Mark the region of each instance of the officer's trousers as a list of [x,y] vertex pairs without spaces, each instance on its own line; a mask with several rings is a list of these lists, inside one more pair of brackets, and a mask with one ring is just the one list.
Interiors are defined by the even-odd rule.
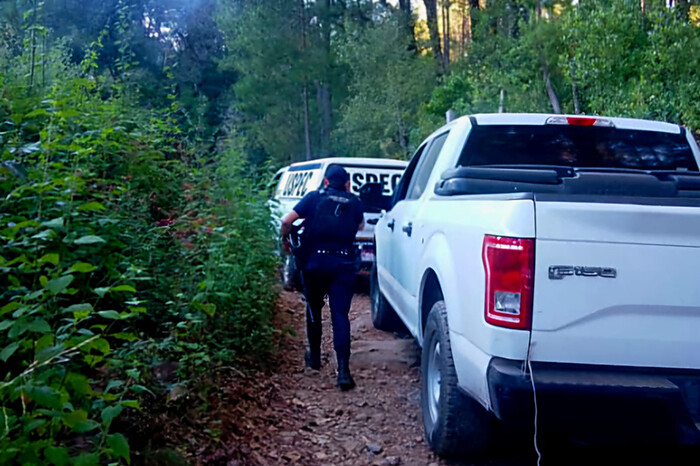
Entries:
[[[344,263],[336,263],[336,266],[312,267],[302,272],[304,292],[307,301],[306,322],[308,343],[311,351],[320,352],[322,329],[322,309],[324,305],[324,297],[328,294],[333,333],[334,348],[339,361],[348,361],[350,356],[350,331],[349,312],[354,290],[356,267],[352,264]],[[320,262],[330,262],[324,260]]]

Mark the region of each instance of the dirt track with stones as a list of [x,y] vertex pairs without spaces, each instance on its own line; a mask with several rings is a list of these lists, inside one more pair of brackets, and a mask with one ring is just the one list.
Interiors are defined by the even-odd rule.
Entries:
[[[228,465],[298,464],[303,465],[429,465],[467,464],[444,461],[436,457],[430,450],[424,438],[420,409],[420,350],[414,341],[375,330],[371,322],[369,297],[364,293],[358,293],[354,298],[350,316],[352,327],[352,349],[351,368],[358,387],[348,392],[340,392],[335,386],[335,364],[328,308],[324,309],[324,328],[322,348],[322,370],[314,371],[303,368],[305,304],[302,297],[295,293],[283,292],[278,307],[278,326],[293,330],[281,345],[278,366],[268,381],[275,387],[267,401],[246,412],[247,419],[238,439],[245,443],[233,456],[241,459],[227,461]],[[525,465],[533,462],[502,458],[482,461],[479,465]]]
[[[264,372],[243,372],[233,369],[216,380],[219,392],[199,397],[199,402],[206,401],[209,407],[204,411],[193,402],[184,405],[184,411],[174,423],[172,413],[163,416],[160,434],[192,464],[239,466],[288,465],[421,465],[523,466],[538,464],[530,435],[502,431],[490,451],[480,460],[469,462],[448,461],[436,457],[430,450],[424,438],[420,408],[420,350],[414,341],[375,330],[371,323],[369,299],[365,291],[355,295],[350,315],[352,327],[352,349],[351,368],[358,387],[348,392],[340,392],[335,386],[335,365],[328,309],[324,309],[324,331],[322,347],[322,370],[312,371],[303,367],[305,302],[298,293],[282,292],[276,308],[275,325],[280,329],[277,352]],[[634,465],[690,464],[686,453],[670,449],[657,450],[651,455],[635,447],[625,453],[618,448],[599,449],[574,445],[564,448],[558,442],[544,449],[542,465],[605,464]],[[179,463],[157,461],[155,456],[147,454],[144,463],[154,465]]]

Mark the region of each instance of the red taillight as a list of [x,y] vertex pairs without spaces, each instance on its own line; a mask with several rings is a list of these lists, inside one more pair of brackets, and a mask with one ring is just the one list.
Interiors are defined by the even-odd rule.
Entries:
[[591,126],[595,125],[597,120],[596,118],[582,117],[567,117],[566,119],[568,124],[574,126]]
[[614,127],[612,120],[603,118],[589,117],[579,117],[571,116],[573,117],[561,116],[551,116],[545,122],[546,125],[560,125],[581,126]]
[[484,239],[482,255],[486,279],[485,321],[493,325],[515,329],[530,329],[532,317],[532,304],[534,273],[534,240],[486,235]]

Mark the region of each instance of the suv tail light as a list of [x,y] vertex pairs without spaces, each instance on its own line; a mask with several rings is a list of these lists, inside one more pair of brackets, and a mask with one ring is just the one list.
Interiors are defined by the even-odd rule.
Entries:
[[528,330],[531,328],[534,272],[534,239],[515,238],[485,235],[482,254],[486,279],[485,322],[502,327]]

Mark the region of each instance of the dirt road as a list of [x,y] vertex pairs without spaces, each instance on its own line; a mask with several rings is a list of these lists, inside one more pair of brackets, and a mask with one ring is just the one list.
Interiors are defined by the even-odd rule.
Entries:
[[[471,463],[449,462],[435,457],[425,443],[420,412],[420,376],[419,349],[412,339],[404,339],[374,329],[371,323],[369,299],[365,291],[355,295],[350,315],[352,326],[352,370],[358,387],[350,392],[340,392],[335,386],[335,365],[328,311],[324,309],[323,364],[321,372],[304,369],[304,301],[297,293],[282,292],[277,306],[275,324],[280,330],[279,347],[266,372],[231,370],[210,382],[216,389],[201,393],[190,392],[186,401],[174,407],[170,404],[144,437],[162,437],[151,442],[171,447],[145,453],[141,462],[148,465],[197,464],[234,466],[295,465],[412,465],[530,466],[537,463],[531,436],[522,432],[515,435],[502,431],[494,446],[483,459]],[[695,460],[687,463],[688,452],[665,448],[649,452],[636,446],[626,452],[616,447],[603,450],[571,445],[563,449],[561,441],[544,448],[542,465],[587,465],[591,464],[640,465],[697,464]],[[168,456],[175,448],[184,462],[174,462]],[[695,450],[689,455],[697,460],[700,456]]]
[[[414,341],[375,330],[371,322],[369,298],[366,293],[358,293],[354,298],[351,312],[352,334],[352,352],[351,367],[358,387],[348,392],[340,392],[335,386],[335,364],[329,314],[324,308],[324,328],[321,372],[304,369],[304,301],[298,294],[285,292],[280,298],[278,326],[286,327],[290,336],[283,341],[277,368],[262,390],[267,392],[264,401],[250,404],[241,413],[247,419],[231,426],[242,447],[208,459],[220,461],[225,454],[230,459],[224,463],[230,466],[276,464],[320,465],[430,465],[463,464],[447,462],[434,456],[425,442],[420,411],[420,352]],[[519,451],[497,454],[501,458],[485,460],[479,465],[502,465],[517,466],[533,463],[531,455]]]

